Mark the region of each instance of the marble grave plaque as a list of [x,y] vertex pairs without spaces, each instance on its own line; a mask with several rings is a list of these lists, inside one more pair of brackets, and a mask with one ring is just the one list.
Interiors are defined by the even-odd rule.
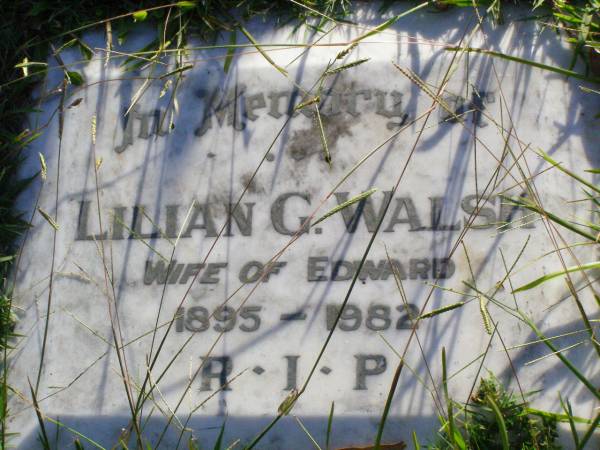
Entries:
[[[20,257],[16,293],[19,339],[11,356],[12,426],[18,448],[37,448],[37,425],[28,382],[34,386],[42,413],[64,425],[57,438],[64,449],[73,443],[75,430],[109,449],[122,437],[136,447],[130,409],[145,400],[139,412],[143,438],[164,448],[186,448],[190,437],[210,449],[225,422],[224,442],[243,449],[277,416],[279,407],[310,381],[293,407],[255,447],[276,450],[314,448],[297,420],[324,446],[328,415],[334,402],[331,448],[372,444],[401,355],[405,360],[384,434],[384,443],[407,441],[414,429],[424,443],[434,438],[443,401],[441,386],[441,352],[446,349],[451,397],[465,403],[478,376],[491,371],[512,388],[542,391],[531,398],[532,406],[559,411],[558,393],[571,399],[578,416],[590,417],[596,404],[555,357],[538,359],[549,352],[542,344],[507,350],[518,373],[514,373],[504,350],[536,339],[535,334],[506,309],[480,298],[488,294],[511,308],[517,303],[549,336],[576,331],[580,319],[562,279],[513,297],[511,290],[560,267],[544,220],[501,199],[525,195],[531,182],[548,209],[586,215],[577,186],[558,170],[551,170],[536,152],[542,149],[569,168],[599,167],[598,128],[591,112],[599,105],[581,90],[582,81],[481,54],[450,51],[447,47],[485,48],[555,66],[567,67],[572,54],[556,35],[530,21],[518,21],[528,11],[512,9],[501,27],[485,21],[480,31],[473,11],[419,12],[360,42],[341,59],[335,59],[348,45],[386,19],[370,10],[358,11],[355,25],[339,25],[326,35],[255,23],[248,28],[278,69],[251,45],[237,49],[228,71],[224,71],[227,49],[207,49],[192,41],[175,75],[176,61],[168,55],[138,70],[126,71],[117,52],[107,61],[104,34],[87,35],[94,59],[83,64],[75,51],[61,53],[62,59],[84,75],[83,86],[68,86],[65,97],[52,92],[63,79],[54,57],[47,80],[37,91],[41,112],[30,118],[32,129],[45,126],[43,137],[30,147],[23,176],[39,171],[38,151],[46,157],[47,179],[37,178],[20,203],[33,217]],[[590,376],[598,369],[589,345],[578,346],[567,354]],[[153,40],[152,32],[141,30],[117,51],[135,51]],[[459,302],[465,305],[421,322],[412,334],[417,315]],[[361,193],[372,194],[317,223],[328,212]],[[481,302],[486,303],[496,332],[490,337],[480,311]],[[583,245],[576,254],[584,261],[594,261],[594,249]],[[336,72],[334,68],[366,58],[368,62]],[[57,230],[39,213],[38,208],[56,219]],[[518,261],[508,281],[505,269]],[[564,347],[575,342],[566,336],[559,344]],[[562,232],[571,244],[578,238]]]

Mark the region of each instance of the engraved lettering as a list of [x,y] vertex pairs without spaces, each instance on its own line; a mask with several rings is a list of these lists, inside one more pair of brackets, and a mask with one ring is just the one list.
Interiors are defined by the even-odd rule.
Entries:
[[231,358],[228,356],[212,357],[202,357],[203,363],[203,367],[201,373],[201,382],[200,391],[209,391],[213,390],[211,385],[213,379],[217,379],[219,383],[218,387],[225,391],[229,390],[227,376],[231,374],[233,366]]
[[290,391],[297,388],[297,370],[299,355],[286,355],[285,357],[287,364],[287,368],[286,387],[283,389],[286,391]]
[[367,376],[374,376],[383,373],[387,367],[387,361],[384,355],[376,354],[355,354],[356,362],[356,380],[354,390],[367,390],[366,380]]

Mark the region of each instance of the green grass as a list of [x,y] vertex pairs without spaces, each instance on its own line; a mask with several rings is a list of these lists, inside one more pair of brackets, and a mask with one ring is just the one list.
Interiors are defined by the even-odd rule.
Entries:
[[[454,433],[462,433],[465,437],[465,444],[459,448],[489,450],[557,450],[561,448],[556,441],[558,436],[556,428],[557,419],[553,416],[540,416],[532,414],[526,402],[521,401],[512,393],[508,392],[491,374],[488,378],[483,378],[477,391],[463,408],[465,412],[465,419],[460,422],[460,429]],[[450,421],[443,421],[439,439],[430,448],[434,450],[443,450],[456,448],[449,430],[453,430]]]
[[[2,4],[3,21],[0,30],[0,341],[3,350],[2,385],[0,392],[0,448],[7,448],[8,388],[6,367],[15,321],[12,308],[13,268],[18,261],[18,240],[27,232],[29,219],[14,208],[16,199],[30,181],[17,179],[17,171],[23,158],[38,157],[27,153],[27,145],[39,137],[39,131],[25,128],[27,115],[33,111],[31,91],[44,77],[51,44],[60,49],[78,47],[83,58],[91,58],[91,51],[80,39],[83,32],[111,28],[118,39],[124,39],[142,22],[151,24],[156,30],[156,41],[129,58],[127,64],[131,69],[140,66],[139,57],[156,59],[165,51],[178,51],[184,47],[189,37],[196,35],[211,45],[218,34],[231,36],[230,51],[237,45],[232,31],[239,30],[268,61],[268,56],[243,25],[250,19],[265,18],[278,25],[291,24],[322,30],[328,21],[346,21],[356,6],[355,2],[341,0],[287,1],[252,0],[221,0],[165,2],[151,1],[7,1]],[[461,432],[465,433],[464,441],[471,448],[506,448],[508,438],[510,448],[536,448],[531,442],[544,443],[540,448],[553,448],[552,416],[533,422],[525,404],[519,404],[493,380],[485,380],[469,406],[474,409],[466,422],[455,428],[453,401],[447,396],[447,376],[443,376],[450,435],[445,439],[452,447],[461,446]],[[576,78],[597,81],[599,74],[592,71],[600,59],[594,49],[600,48],[600,0],[574,1],[531,1],[533,15],[564,34],[572,45],[573,59],[569,67],[554,67],[476,48],[462,49],[448,48],[448,52],[476,52]],[[545,210],[531,194],[528,198],[510,199],[559,227],[575,232],[591,242],[596,242],[600,226],[594,223],[577,226],[556,212]],[[517,288],[515,292],[534,289],[551,278],[589,270],[600,263],[591,262],[573,267],[558,267],[556,272]],[[545,155],[547,161],[590,192],[588,200],[591,206],[598,205],[594,194],[599,189],[585,180],[578,170],[564,168]],[[447,7],[472,7],[473,1],[455,0],[420,6],[441,12]],[[579,448],[588,441],[600,420],[600,415],[593,419],[586,433],[580,436],[574,431],[574,441]],[[583,385],[593,388],[593,384],[558,352],[558,357]],[[437,316],[463,306],[462,302],[422,314],[416,321]],[[77,85],[84,82],[80,73],[64,68],[65,82]],[[503,2],[489,3],[494,22],[501,23]],[[397,17],[383,22],[356,41],[389,27]],[[587,313],[580,308],[582,319],[594,339],[593,331]],[[175,77],[190,67],[179,66],[167,75]],[[573,71],[577,60],[584,61],[584,71]],[[322,132],[323,151],[329,163],[329,151]],[[371,190],[349,201],[347,206],[371,194]],[[399,2],[383,1],[382,12]],[[537,332],[533,323],[525,315],[522,322]],[[385,423],[384,414],[377,439],[379,444]],[[321,216],[321,221],[338,212],[341,207]],[[554,351],[551,342],[540,333],[540,339]],[[329,74],[352,67],[330,67]],[[574,420],[566,403],[565,410],[570,424]],[[231,61],[231,52],[223,65],[226,71]],[[319,100],[308,99],[305,106],[309,107]],[[272,63],[276,70],[285,70]],[[422,83],[421,90],[429,89]]]

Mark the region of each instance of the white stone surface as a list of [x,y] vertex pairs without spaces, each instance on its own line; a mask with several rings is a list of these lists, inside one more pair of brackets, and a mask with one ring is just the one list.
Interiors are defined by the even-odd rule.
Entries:
[[[483,33],[470,34],[476,21],[471,11],[419,12],[359,44],[340,64],[370,57],[368,62],[326,78],[322,110],[332,161],[331,169],[324,160],[319,133],[307,107],[287,122],[289,96],[296,88],[311,91],[323,71],[347,43],[384,19],[374,12],[359,14],[357,26],[341,25],[311,48],[293,46],[317,41],[310,32],[256,25],[250,29],[259,42],[290,45],[269,48],[269,56],[289,74],[278,73],[253,46],[239,49],[227,74],[223,72],[225,50],[190,50],[186,57],[193,66],[161,97],[169,67],[159,65],[141,72],[123,72],[116,54],[107,65],[101,48],[82,69],[86,82],[82,88],[70,88],[66,106],[81,97],[80,105],[65,109],[62,143],[59,139],[58,96],[46,98],[31,127],[49,122],[42,139],[31,146],[27,171],[38,171],[37,152],[45,154],[49,178],[36,181],[21,203],[30,212],[37,206],[57,217],[57,232],[36,212],[25,242],[18,273],[17,296],[20,338],[12,355],[11,383],[19,394],[11,398],[12,430],[21,433],[14,441],[19,448],[36,447],[37,424],[28,384],[36,382],[45,327],[50,271],[54,267],[48,334],[38,396],[43,413],[105,446],[114,446],[130,415],[110,321],[124,346],[123,353],[134,396],[143,382],[150,352],[155,353],[178,307],[184,307],[185,319],[174,320],[150,377],[156,388],[143,409],[144,436],[156,443],[172,411],[178,411],[161,443],[164,448],[175,448],[182,424],[204,445],[209,447],[226,421],[226,443],[248,442],[274,417],[291,384],[302,386],[327,336],[327,310],[342,302],[351,284],[344,263],[333,282],[331,264],[320,271],[323,261],[359,262],[372,236],[362,216],[354,233],[347,232],[342,212],[332,216],[295,240],[290,234],[308,217],[318,218],[344,200],[376,186],[367,208],[378,212],[406,166],[401,182],[367,257],[370,265],[386,264],[387,256],[400,262],[407,276],[402,284],[408,302],[427,311],[467,299],[466,306],[422,322],[407,354],[385,434],[385,442],[407,440],[414,429],[425,442],[436,430],[441,391],[441,350],[445,346],[450,375],[475,361],[449,381],[451,396],[466,402],[490,338],[483,325],[477,300],[431,286],[437,282],[428,264],[452,255],[448,276],[436,283],[460,293],[470,291],[463,281],[471,280],[467,250],[479,290],[491,294],[505,273],[502,254],[510,265],[530,239],[510,281],[515,288],[561,266],[550,240],[543,221],[524,218],[533,228],[498,229],[502,205],[494,196],[464,237],[464,247],[457,244],[477,193],[520,195],[524,175],[539,174],[534,183],[546,207],[569,213],[583,193],[563,175],[545,165],[535,151],[542,148],[567,166],[579,170],[599,166],[596,102],[579,88],[586,83],[500,59],[446,51],[444,45],[482,47],[560,67],[566,67],[572,55],[551,30],[541,30],[531,21],[515,21],[524,11],[512,10],[503,27],[485,23]],[[335,401],[332,447],[372,443],[392,379],[410,332],[400,310],[403,300],[390,273],[385,280],[359,279],[348,302],[361,311],[362,321],[355,331],[336,330],[307,388],[291,412],[268,433],[258,448],[311,448],[311,443],[292,416],[298,416],[318,441],[323,444],[330,406]],[[571,400],[579,416],[589,417],[597,405],[555,357],[525,365],[549,352],[539,344],[509,351],[523,390],[542,392],[531,397],[534,406],[559,411],[558,392]],[[562,279],[516,296],[519,305],[550,336],[581,329],[579,317]],[[424,121],[433,100],[393,65],[415,72],[435,93],[456,56],[444,97],[464,118],[464,123],[444,121],[448,113],[438,108]],[[488,307],[507,348],[537,339],[530,329],[492,303]],[[490,369],[516,390],[517,384],[500,341],[495,335],[480,374]],[[206,355],[230,358],[229,390],[217,392],[218,378],[208,378],[199,365]],[[597,376],[597,359],[589,342],[565,353],[590,376]],[[226,206],[241,198],[240,210],[250,223],[245,236],[234,219],[230,235],[214,238],[226,221]],[[211,313],[224,303],[237,310],[234,329],[219,333],[229,322],[212,317],[204,332],[202,320],[192,321],[189,315]],[[252,279],[253,261],[263,264],[278,256],[278,270],[260,282],[243,283],[245,272]],[[172,259],[174,284],[152,282],[149,270]],[[201,129],[212,99],[224,103],[230,94],[239,95],[235,108],[224,107],[209,117],[211,128]],[[129,239],[135,205],[144,205],[137,238]],[[149,31],[132,38],[123,50],[140,48],[153,38]],[[503,283],[495,298],[514,308],[509,282]],[[510,129],[509,151],[520,156],[518,170],[510,153],[495,176]],[[54,69],[39,93],[51,91],[60,80],[61,71]],[[438,227],[457,224],[456,230],[431,229],[434,209],[442,211]],[[163,133],[156,134],[158,112],[168,111]],[[126,119],[124,115],[139,88],[145,91]],[[562,348],[585,339],[578,335],[557,341]],[[387,307],[390,321],[366,319]],[[66,446],[76,437],[63,428],[58,439]],[[590,246],[578,252],[584,262],[596,258]],[[103,231],[116,239],[77,239]],[[281,315],[304,312],[304,320],[281,320]],[[88,36],[90,44],[103,48],[104,36]],[[471,113],[479,91],[484,113]],[[208,263],[192,284],[194,264]],[[376,151],[338,186],[351,169],[377,147]],[[401,204],[415,208],[410,224]],[[402,101],[389,118],[381,110],[391,111],[393,99]],[[75,52],[62,55],[67,64],[80,58]],[[284,205],[281,224],[277,216],[277,199]],[[563,232],[567,243],[583,240]],[[92,120],[96,120],[96,143],[92,142]],[[297,365],[296,377],[288,377],[293,363]],[[345,329],[352,328],[352,320],[341,320]],[[166,133],[172,112],[174,129]],[[581,203],[580,217],[590,214]]]

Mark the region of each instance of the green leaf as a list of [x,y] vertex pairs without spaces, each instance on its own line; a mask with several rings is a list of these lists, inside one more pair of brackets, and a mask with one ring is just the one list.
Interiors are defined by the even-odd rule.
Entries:
[[420,444],[417,437],[416,433],[413,429],[412,436],[412,437],[414,448],[416,450],[420,450]]
[[0,256],[0,263],[2,263],[10,261],[14,259],[14,255],[9,255],[11,256]]
[[541,410],[533,408],[526,408],[527,414],[538,416],[543,418],[555,420],[558,422],[562,422],[566,423],[572,420],[576,423],[587,424],[591,424],[592,420],[576,416],[572,416],[570,417],[566,414],[560,414]]
[[330,438],[332,429],[332,425],[334,412],[334,406],[335,406],[334,402],[332,402],[328,419],[326,435],[326,439],[325,450],[329,450],[330,446]]
[[196,2],[192,1],[180,1],[176,3],[176,6],[183,9],[191,9],[196,7],[197,6]]
[[220,429],[220,431],[217,439],[214,446],[214,450],[221,450],[222,446],[223,439],[225,427],[225,421],[224,421]]
[[228,71],[233,60],[233,59],[236,49],[237,34],[236,30],[233,30],[230,34],[230,38],[229,43],[230,47],[228,48],[224,64],[224,73],[228,73]]
[[148,13],[146,10],[141,10],[133,13],[132,16],[134,20],[134,22],[141,22],[147,19]]
[[29,61],[26,56],[21,63],[15,65],[14,67],[17,68],[21,68],[25,77],[27,77],[29,74],[28,68],[34,66],[47,67],[47,63],[41,62],[37,62]]
[[571,405],[568,399],[566,401],[566,405],[561,396],[559,392],[559,398],[561,406],[565,412],[568,418],[571,432],[576,449],[579,447],[579,436],[578,436],[573,416],[572,409]]
[[492,410],[496,419],[499,429],[502,445],[503,450],[510,450],[509,446],[509,442],[508,435],[505,422],[501,412],[497,404],[489,393],[486,397],[486,401]]
[[552,279],[569,273],[588,270],[600,268],[600,262],[592,262],[586,264],[575,266],[570,267],[565,270],[554,272],[541,277],[535,280],[512,291],[514,293],[520,292],[534,288],[547,281]]
[[188,450],[200,450],[200,448],[193,437],[191,435],[188,440]]
[[73,71],[66,71],[66,75],[68,82],[76,86],[80,86],[85,83],[84,82],[84,78],[80,73]]
[[77,39],[77,44],[84,58],[88,61],[92,59],[93,55],[93,51],[89,46],[79,39]]

